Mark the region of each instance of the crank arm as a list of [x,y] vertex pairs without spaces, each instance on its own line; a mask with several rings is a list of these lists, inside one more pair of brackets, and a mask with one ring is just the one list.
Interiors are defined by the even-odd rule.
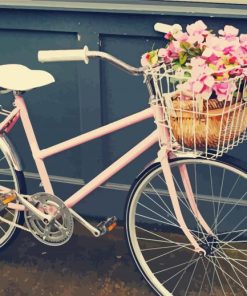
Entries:
[[101,232],[95,227],[88,222],[84,219],[72,209],[70,208],[69,210],[71,213],[74,219],[75,219],[81,224],[89,230],[95,237],[99,237],[101,234]]
[[19,194],[17,194],[17,196],[21,203],[28,209],[38,217],[43,223],[47,225],[51,222],[54,217],[52,215],[46,214],[43,213],[34,206],[26,199],[21,195]]

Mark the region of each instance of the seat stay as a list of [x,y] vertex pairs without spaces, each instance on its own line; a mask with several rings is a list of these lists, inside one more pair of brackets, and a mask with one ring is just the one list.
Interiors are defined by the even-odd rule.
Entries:
[[20,109],[17,107],[15,107],[11,112],[0,124],[0,133],[6,132],[7,133],[12,129],[20,117]]

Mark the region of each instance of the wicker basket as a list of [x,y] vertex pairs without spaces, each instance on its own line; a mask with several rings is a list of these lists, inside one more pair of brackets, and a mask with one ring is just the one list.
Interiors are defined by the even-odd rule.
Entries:
[[200,112],[195,111],[195,106],[193,100],[182,101],[177,99],[172,101],[174,112],[170,112],[170,123],[173,134],[178,143],[185,147],[195,149],[217,149],[228,146],[238,140],[241,135],[247,128],[247,112],[246,103],[242,101],[240,102],[233,102],[226,104],[225,102],[221,102],[216,99],[212,99],[203,102],[203,110]]

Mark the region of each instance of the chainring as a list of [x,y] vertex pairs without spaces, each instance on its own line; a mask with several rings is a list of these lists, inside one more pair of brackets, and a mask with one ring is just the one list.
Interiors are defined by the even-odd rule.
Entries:
[[72,216],[68,208],[67,208],[62,200],[55,196],[47,193],[41,192],[42,193],[37,193],[31,196],[30,200],[33,205],[44,213],[47,214],[51,214],[55,216],[53,220],[47,225],[41,220],[31,211],[27,209],[24,212],[25,221],[27,226],[35,238],[45,244],[51,246],[59,246],[64,244],[69,241],[73,233],[74,225],[74,221]]

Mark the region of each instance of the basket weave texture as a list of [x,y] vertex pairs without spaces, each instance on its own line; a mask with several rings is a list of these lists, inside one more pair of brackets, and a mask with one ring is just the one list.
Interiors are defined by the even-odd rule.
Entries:
[[220,147],[226,147],[230,144],[239,139],[240,135],[247,129],[247,112],[246,103],[240,102],[235,102],[229,103],[221,102],[216,99],[211,99],[203,102],[203,109],[200,113],[195,111],[195,102],[192,100],[187,100],[183,101],[178,99],[172,101],[174,111],[170,115],[170,122],[173,134],[179,144],[185,147],[195,149],[206,149],[204,148],[216,149]]

